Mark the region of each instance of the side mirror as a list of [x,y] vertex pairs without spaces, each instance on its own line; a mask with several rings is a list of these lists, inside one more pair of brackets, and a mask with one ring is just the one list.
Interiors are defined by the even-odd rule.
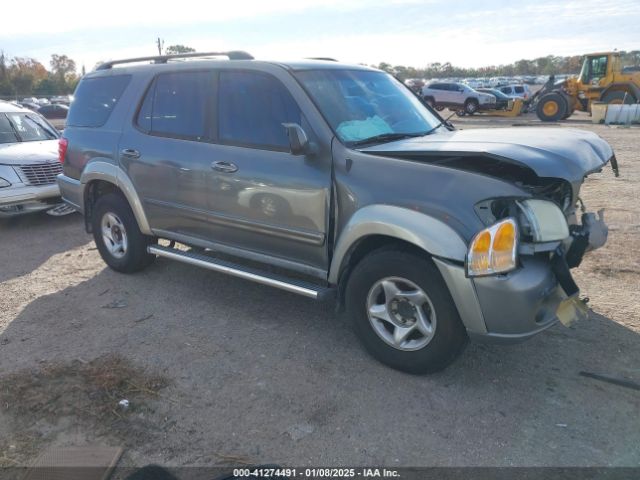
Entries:
[[291,154],[296,155],[306,155],[312,153],[312,146],[304,129],[299,125],[295,123],[283,123],[287,133],[289,141]]

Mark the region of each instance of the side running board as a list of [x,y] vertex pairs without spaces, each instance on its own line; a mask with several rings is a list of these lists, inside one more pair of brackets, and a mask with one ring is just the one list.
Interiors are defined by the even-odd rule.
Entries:
[[284,290],[317,300],[322,300],[333,294],[333,289],[316,285],[312,283],[299,280],[293,280],[277,275],[253,269],[216,258],[193,252],[180,250],[155,244],[148,246],[147,251],[152,254],[226,274]]

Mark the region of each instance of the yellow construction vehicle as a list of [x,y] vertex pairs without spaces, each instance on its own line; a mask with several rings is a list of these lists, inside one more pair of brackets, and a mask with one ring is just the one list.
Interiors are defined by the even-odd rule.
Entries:
[[630,67],[622,68],[619,52],[606,52],[586,55],[584,61],[581,72],[578,77],[571,77],[558,83],[548,82],[532,99],[532,104],[529,109],[535,108],[538,118],[543,121],[557,121],[567,118],[576,110],[591,112],[591,102],[597,101],[620,104],[625,103],[630,104],[640,102],[640,67]]

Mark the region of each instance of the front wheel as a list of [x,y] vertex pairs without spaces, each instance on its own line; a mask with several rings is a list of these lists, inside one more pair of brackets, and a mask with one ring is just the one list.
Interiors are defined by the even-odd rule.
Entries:
[[568,107],[567,102],[564,96],[558,92],[552,92],[544,95],[540,98],[536,107],[536,112],[539,119],[543,121],[557,121],[563,119],[567,113]]
[[141,270],[154,261],[155,257],[147,252],[147,247],[156,240],[142,233],[139,228],[134,215],[128,203],[124,197],[115,193],[110,193],[98,198],[94,208],[92,218],[92,228],[95,243],[102,258],[112,269],[124,273],[129,273]]
[[416,374],[432,373],[444,369],[460,354],[467,340],[467,335],[448,290],[437,268],[430,259],[399,250],[380,250],[365,257],[354,269],[349,278],[346,290],[346,301],[347,313],[353,322],[356,333],[367,351],[379,361],[395,369]]

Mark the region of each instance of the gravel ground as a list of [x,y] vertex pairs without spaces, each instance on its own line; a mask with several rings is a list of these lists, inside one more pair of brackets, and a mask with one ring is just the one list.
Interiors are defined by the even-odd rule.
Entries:
[[[587,258],[574,274],[592,308],[589,319],[568,329],[558,325],[524,344],[506,347],[471,344],[457,362],[441,374],[419,377],[398,373],[375,362],[363,352],[345,321],[335,315],[330,304],[320,304],[291,294],[162,259],[140,274],[125,276],[106,269],[76,214],[61,218],[37,215],[0,222],[0,386],[5,394],[0,410],[0,465],[25,465],[48,445],[106,444],[127,446],[121,465],[142,465],[152,462],[175,466],[263,462],[299,465],[480,466],[640,466],[640,392],[579,376],[584,370],[640,381],[640,303],[637,296],[640,276],[640,189],[640,129],[593,126],[580,116],[558,128],[576,126],[597,132],[615,147],[622,175],[615,179],[609,168],[587,180],[582,196],[591,210],[605,208],[611,230],[608,244]],[[75,395],[65,395],[58,378],[47,378],[46,372],[74,372],[73,365],[96,365],[104,356],[116,357],[140,374],[163,378],[164,389],[133,397],[130,411],[97,416],[73,414]],[[17,374],[35,382],[38,395],[51,391],[45,415],[39,407],[14,409],[7,382]],[[492,121],[475,117],[456,121],[461,128],[528,123],[526,119]],[[124,426],[144,420],[145,429],[130,436]],[[69,383],[84,389],[79,379]]]

